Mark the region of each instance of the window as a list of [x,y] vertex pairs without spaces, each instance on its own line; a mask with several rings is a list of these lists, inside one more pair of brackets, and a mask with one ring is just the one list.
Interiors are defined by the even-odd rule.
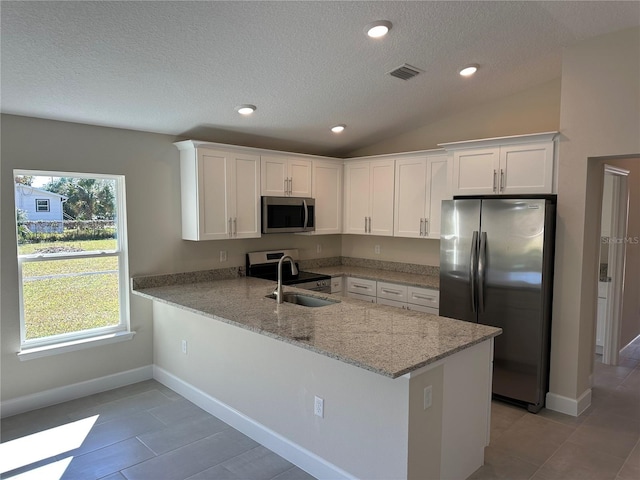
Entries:
[[[40,353],[59,348],[74,349],[78,345],[87,345],[94,341],[107,343],[119,337],[130,337],[128,316],[128,274],[126,249],[124,177],[111,175],[89,175],[77,173],[14,171],[15,187],[21,326],[21,355],[41,356]],[[33,195],[38,189],[52,192],[65,199],[47,221],[28,218],[33,206]],[[48,199],[35,199],[35,212],[49,211],[50,203]],[[43,224],[56,223],[64,228],[43,228]]]
[[49,200],[47,199],[36,199],[36,211],[39,212],[49,212],[50,210]]

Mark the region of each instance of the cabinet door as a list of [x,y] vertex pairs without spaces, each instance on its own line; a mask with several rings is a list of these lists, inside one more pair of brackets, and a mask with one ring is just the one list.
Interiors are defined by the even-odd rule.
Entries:
[[427,197],[427,157],[414,157],[396,160],[395,171],[395,194],[394,217],[394,236],[415,238],[424,236],[425,201]]
[[234,209],[234,213],[232,221],[232,238],[259,238],[261,234],[260,221],[261,223],[260,198],[260,157],[252,155],[240,155],[236,154],[233,158],[233,177],[230,182],[232,187],[229,189]]
[[261,159],[261,194],[264,196],[285,196],[288,189],[288,167],[287,160],[282,158],[263,156]]
[[429,238],[440,239],[441,210],[441,202],[452,198],[450,193],[448,173],[449,159],[449,155],[437,155],[428,157],[427,162],[427,176],[426,185],[427,189],[426,193],[427,199],[425,209],[425,237]]
[[553,177],[553,142],[541,143],[500,147],[500,194],[522,194],[551,193]]
[[198,160],[197,185],[198,217],[198,231],[195,240],[205,240],[226,239],[230,237],[231,222],[234,215],[234,210],[228,190],[233,173],[232,159],[227,153],[207,150],[198,150],[197,154]]
[[482,149],[467,149],[454,152],[453,163],[453,177],[452,181],[453,195],[470,195],[493,194],[498,193],[498,180],[500,164],[499,148],[484,148]]
[[290,159],[288,167],[289,189],[288,196],[299,197],[312,197],[312,163],[310,160],[302,159]]
[[372,161],[370,169],[371,178],[370,183],[370,198],[369,233],[373,235],[384,236],[393,236],[394,192],[394,184],[395,164],[394,160],[383,160],[381,161]]
[[343,167],[341,163],[333,162],[314,161],[312,177],[313,185],[312,191],[316,206],[315,210],[316,214],[315,222],[316,228],[314,234],[337,234],[342,233],[342,198],[343,192],[342,183]]
[[361,162],[357,163],[347,163],[344,168],[345,191],[344,192],[344,226],[343,233],[352,234],[365,234],[365,223],[370,215],[369,202],[370,194],[369,190],[370,186],[370,171],[368,162]]

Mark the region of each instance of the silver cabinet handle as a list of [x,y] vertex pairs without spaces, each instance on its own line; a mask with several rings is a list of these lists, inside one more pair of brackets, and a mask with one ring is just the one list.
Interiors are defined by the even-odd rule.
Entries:
[[233,220],[233,224],[234,236],[237,236],[237,217],[234,217]]
[[292,179],[290,176],[288,179],[288,189],[287,193],[290,197],[292,194]]
[[284,196],[288,196],[288,178],[285,178],[284,181],[284,187],[283,192]]
[[424,232],[424,236],[427,237],[429,233],[429,220],[425,218],[424,221],[425,227]]
[[494,168],[493,173],[493,187],[492,189],[495,193],[497,190],[497,186],[496,182],[497,178],[497,172]]
[[365,215],[364,220],[364,233],[367,233],[367,218]]
[[435,302],[435,298],[433,297],[428,297],[417,294],[415,294],[414,293],[413,298],[424,300],[431,302]]
[[397,295],[401,295],[402,293],[400,291],[396,291],[384,289],[381,289],[381,292],[389,294]]
[[504,179],[505,178],[504,171],[502,168],[500,171],[500,191],[503,192],[505,188]]
[[423,232],[424,219],[422,217],[420,220],[420,236],[423,236],[424,235]]
[[369,233],[371,233],[372,229],[372,217],[368,217],[369,221]]
[[351,285],[354,287],[364,289],[368,289],[368,286],[356,284],[355,283]]

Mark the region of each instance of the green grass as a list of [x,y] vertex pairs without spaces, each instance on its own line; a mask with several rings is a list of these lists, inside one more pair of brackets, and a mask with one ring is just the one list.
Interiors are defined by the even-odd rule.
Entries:
[[[23,263],[23,295],[25,315],[26,337],[30,340],[49,336],[95,328],[117,325],[119,321],[119,294],[117,273],[107,273],[118,269],[116,257],[73,259]],[[64,242],[65,246],[73,246],[88,251],[113,249],[113,240],[97,240],[98,241]],[[22,254],[35,253],[35,249],[61,245],[57,242],[47,244],[23,245],[30,248]],[[36,277],[55,276],[51,278],[38,278]]]

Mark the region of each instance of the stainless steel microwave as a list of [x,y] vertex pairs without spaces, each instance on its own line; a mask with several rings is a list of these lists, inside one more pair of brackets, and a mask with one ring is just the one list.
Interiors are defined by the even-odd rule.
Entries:
[[284,233],[309,232],[315,230],[315,199],[311,198],[285,197],[262,196],[262,233]]

